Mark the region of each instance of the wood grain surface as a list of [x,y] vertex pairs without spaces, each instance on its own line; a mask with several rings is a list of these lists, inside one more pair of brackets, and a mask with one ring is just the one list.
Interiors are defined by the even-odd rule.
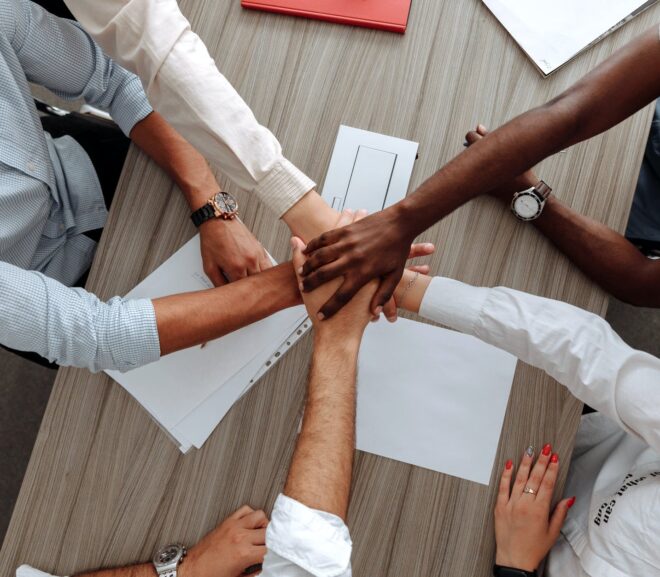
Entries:
[[[559,93],[659,18],[660,5],[642,15],[549,78],[542,77],[479,0],[413,0],[408,32],[402,35],[242,10],[238,0],[183,0],[180,5],[226,75],[251,106],[259,120],[277,134],[289,159],[322,184],[340,123],[420,142],[411,190],[460,151],[465,133],[480,121],[492,128]],[[0,575],[9,577],[20,563],[29,563],[60,575],[147,560],[158,546],[177,540],[191,545],[243,502],[269,510],[284,484],[303,401],[312,341],[307,336],[234,407],[202,449],[183,456],[138,404],[108,377],[70,368],[59,373],[0,556]],[[551,441],[560,454],[565,476],[582,405],[542,372],[519,363],[490,488],[368,454],[357,455],[349,522],[354,542],[353,564],[355,577],[416,576],[487,577],[494,552],[492,509],[498,473],[507,457],[518,459],[527,445]],[[438,245],[431,272],[480,285],[501,284],[569,302],[604,315],[607,298],[531,227],[522,225],[493,200],[484,197],[465,206],[422,235]],[[168,178],[136,149],[131,150],[88,286],[103,298],[126,293],[194,234],[183,199]],[[539,166],[540,175],[553,185],[557,196],[577,210],[622,231],[625,225],[648,131],[651,109],[647,108],[606,134],[556,155]],[[288,231],[255,197],[229,186],[239,197],[243,218],[279,261],[288,258]]]

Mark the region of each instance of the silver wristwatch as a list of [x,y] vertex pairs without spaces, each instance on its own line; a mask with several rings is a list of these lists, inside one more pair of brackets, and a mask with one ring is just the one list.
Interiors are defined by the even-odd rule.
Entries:
[[519,220],[526,221],[531,221],[537,219],[541,214],[545,204],[552,191],[552,189],[542,180],[533,187],[516,193],[513,198],[511,205],[511,209],[513,213]]
[[178,567],[183,561],[187,553],[185,546],[178,544],[171,544],[173,545],[168,545],[157,551],[153,558],[153,563],[158,575],[162,577],[177,577],[177,571]]

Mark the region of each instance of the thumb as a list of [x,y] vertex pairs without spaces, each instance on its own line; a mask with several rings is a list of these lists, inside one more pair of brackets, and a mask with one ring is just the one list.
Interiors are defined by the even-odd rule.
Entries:
[[305,264],[306,258],[302,251],[304,250],[305,246],[301,239],[295,236],[291,238],[292,256],[292,260],[294,269],[296,272],[296,276],[300,282],[300,272],[304,264]]
[[555,540],[559,537],[560,531],[566,519],[569,510],[575,502],[575,497],[571,497],[570,499],[564,499],[557,504],[551,516],[549,527],[549,531],[554,540]]

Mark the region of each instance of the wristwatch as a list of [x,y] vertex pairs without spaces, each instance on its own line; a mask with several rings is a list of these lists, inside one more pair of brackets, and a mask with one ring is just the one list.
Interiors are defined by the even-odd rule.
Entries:
[[513,568],[501,566],[496,564],[493,568],[493,573],[494,577],[537,577],[537,571],[530,572],[520,569]]
[[552,190],[545,182],[541,180],[533,187],[516,193],[513,198],[511,205],[511,210],[518,219],[524,221],[532,221],[539,217]]
[[170,544],[157,551],[153,558],[153,563],[156,571],[159,577],[177,577],[177,571],[178,567],[183,561],[187,553],[185,546],[178,544]]
[[211,197],[204,206],[192,213],[191,217],[192,221],[196,227],[213,218],[220,218],[224,220],[232,220],[238,215],[238,204],[235,198],[227,192],[221,191]]

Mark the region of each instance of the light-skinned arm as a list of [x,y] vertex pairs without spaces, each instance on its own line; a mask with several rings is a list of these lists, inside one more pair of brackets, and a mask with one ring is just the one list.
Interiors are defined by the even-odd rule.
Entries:
[[[629,241],[622,235],[602,224],[573,210],[551,194],[540,217],[533,221],[533,225],[540,231],[579,268],[590,278],[611,294],[620,300],[637,306],[660,307],[660,261],[648,259]],[[525,172],[515,180],[489,192],[509,207],[515,192],[534,186],[538,183],[539,177],[531,170]],[[476,130],[468,133],[465,138],[470,145],[480,140],[489,132],[480,124]]]
[[609,129],[657,98],[660,93],[660,76],[647,71],[660,69],[660,43],[656,26],[624,47],[569,89],[549,102],[512,120],[460,154],[420,186],[415,193],[393,206],[347,227],[325,233],[309,243],[306,252],[309,258],[304,271],[304,289],[312,290],[331,279],[343,276],[344,281],[340,288],[320,311],[328,318],[349,301],[359,288],[372,279],[383,279],[372,303],[372,311],[383,305],[391,296],[404,270],[407,248],[416,236],[469,200],[511,181],[526,170],[548,156]]
[[[203,156],[164,120],[159,113],[153,112],[134,126],[130,134],[131,139],[166,172],[177,184],[183,193],[192,213],[201,207],[215,194],[220,190],[220,186]],[[221,286],[229,280],[233,281],[258,273],[271,267],[271,262],[262,246],[240,220],[211,219],[200,226],[201,251],[205,272],[215,286]]]
[[[283,494],[310,508],[333,514],[345,520],[348,510],[355,444],[356,386],[357,360],[363,332],[371,317],[368,306],[376,284],[372,283],[362,289],[355,300],[330,322],[322,323],[316,317],[316,312],[327,296],[332,284],[305,295],[304,301],[314,325],[314,350],[308,386],[306,406],[301,431],[295,449]],[[295,237],[292,241],[294,268],[300,269],[305,261],[302,251],[304,244]],[[353,214],[345,212],[342,218],[352,220]]]
[[[268,519],[263,511],[253,509],[247,505],[240,508],[189,550],[188,554],[178,568],[178,577],[236,577],[247,575],[256,575],[257,571],[245,574],[244,570],[262,563],[266,551],[265,536]],[[144,563],[121,568],[107,569],[79,574],[75,577],[156,577],[156,572],[153,563]]]

